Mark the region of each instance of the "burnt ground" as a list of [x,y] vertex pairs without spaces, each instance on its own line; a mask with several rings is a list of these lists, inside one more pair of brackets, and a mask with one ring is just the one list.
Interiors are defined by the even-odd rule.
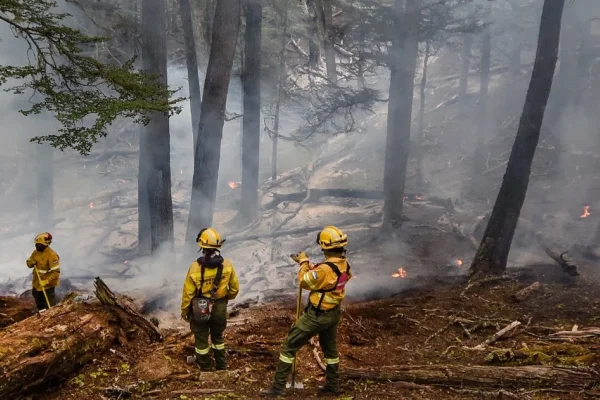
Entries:
[[[501,280],[467,288],[466,283],[411,289],[395,297],[378,301],[347,302],[339,336],[341,369],[379,370],[382,366],[440,364],[463,365],[487,365],[486,357],[495,349],[521,350],[532,356],[506,363],[510,365],[526,365],[546,364],[598,368],[600,341],[595,337],[564,341],[548,336],[556,331],[569,330],[575,325],[582,329],[599,325],[600,284],[582,281],[569,285],[545,284],[523,302],[516,302],[511,296],[527,285],[511,280]],[[294,299],[282,297],[277,304],[268,304],[243,310],[231,319],[226,333],[231,371],[203,373],[185,363],[185,356],[193,353],[193,339],[187,327],[165,331],[166,340],[159,344],[150,344],[142,336],[124,346],[115,345],[113,349],[86,366],[59,386],[38,393],[33,397],[40,400],[149,398],[156,399],[257,399],[259,391],[269,386],[277,361],[279,346],[293,321]],[[342,380],[343,394],[337,399],[472,399],[495,398],[548,399],[581,399],[600,395],[591,388],[585,393],[561,392],[558,387],[553,391],[536,391],[508,387],[505,392],[416,385],[407,388],[405,384],[366,380]],[[324,379],[309,345],[299,353],[299,375],[305,386],[304,390],[289,391],[288,399],[316,398],[316,388]],[[523,325],[483,351],[465,350],[480,343],[516,319]],[[0,313],[9,314],[13,308],[22,309],[22,305],[5,301],[0,304]],[[200,393],[199,389],[224,389],[229,391],[212,394]]]

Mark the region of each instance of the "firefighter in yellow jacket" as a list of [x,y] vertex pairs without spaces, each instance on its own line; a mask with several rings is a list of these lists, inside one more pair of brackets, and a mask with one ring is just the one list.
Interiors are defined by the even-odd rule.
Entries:
[[325,262],[313,266],[304,252],[290,256],[301,266],[298,275],[299,284],[305,289],[310,290],[309,303],[298,321],[291,329],[280,353],[279,362],[271,388],[260,393],[266,397],[274,397],[284,394],[287,377],[291,373],[293,364],[297,351],[308,342],[313,336],[318,335],[320,345],[324,353],[326,366],[326,384],[318,390],[323,395],[339,393],[339,356],[337,348],[337,330],[341,315],[341,303],[345,296],[345,285],[352,276],[346,256],[347,235],[337,228],[332,226],[327,226],[317,235],[317,242],[324,252]]
[[[60,259],[57,253],[53,249],[49,247],[52,242],[52,235],[46,231],[36,236],[34,241],[35,249],[31,255],[26,261],[27,267],[34,269],[32,276],[32,293],[38,310],[44,310],[56,304],[55,287],[59,285],[60,267]],[[46,296],[43,294],[45,290]]]
[[[239,280],[231,262],[221,256],[220,249],[224,241],[216,230],[211,227],[200,231],[196,239],[197,244],[201,248],[203,255],[190,265],[184,284],[181,308],[181,317],[190,323],[190,327],[195,337],[195,360],[200,369],[205,371],[212,370],[212,360],[209,349],[212,347],[216,370],[227,370],[223,335],[226,328],[227,320],[227,302],[234,299],[239,291]],[[210,313],[210,318],[206,321],[199,321],[194,318],[191,304],[195,297],[212,298],[212,309]],[[209,334],[212,343],[209,347]]]

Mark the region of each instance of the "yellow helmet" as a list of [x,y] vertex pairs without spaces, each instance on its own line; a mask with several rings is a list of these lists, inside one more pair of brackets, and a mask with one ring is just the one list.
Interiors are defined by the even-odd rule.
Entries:
[[336,227],[332,226],[326,226],[317,236],[316,243],[320,245],[323,250],[327,250],[341,248],[345,247],[348,243],[348,239],[346,234]]
[[35,237],[34,244],[41,244],[47,246],[51,245],[52,240],[52,236],[49,232],[44,232],[39,234]]
[[221,238],[220,234],[213,228],[205,228],[200,231],[196,239],[196,241],[199,247],[205,249],[219,249],[222,245],[225,240]]

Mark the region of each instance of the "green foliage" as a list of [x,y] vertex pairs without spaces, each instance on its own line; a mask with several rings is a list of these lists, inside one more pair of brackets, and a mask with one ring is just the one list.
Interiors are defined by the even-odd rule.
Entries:
[[76,29],[68,27],[62,22],[71,15],[53,11],[57,5],[53,0],[0,0],[0,20],[10,25],[15,36],[26,41],[29,47],[28,55],[33,55],[26,66],[0,66],[0,86],[17,79],[18,84],[4,90],[17,94],[34,93],[32,107],[20,112],[27,116],[51,111],[62,126],[57,133],[35,137],[31,140],[38,143],[46,141],[60,150],[72,148],[83,154],[88,154],[92,146],[98,139],[107,135],[107,128],[118,118],[131,118],[137,123],[147,124],[151,113],[155,112],[172,114],[181,112],[181,108],[176,105],[183,98],[171,98],[175,92],[154,82],[154,77],[135,71],[133,59],[121,65],[106,65],[86,54],[85,49],[103,42],[106,38],[89,36]]

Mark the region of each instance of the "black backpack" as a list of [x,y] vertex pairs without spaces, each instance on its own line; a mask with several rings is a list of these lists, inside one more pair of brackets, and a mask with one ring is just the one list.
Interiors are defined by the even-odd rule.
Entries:
[[202,296],[202,289],[204,282],[205,265],[200,265],[201,269],[201,281],[200,286],[191,302],[192,308],[192,315],[195,322],[200,323],[209,321],[211,316],[213,303],[214,303],[214,296],[222,279],[223,265],[221,264],[217,266],[217,272],[209,297]]
[[[330,289],[326,289],[316,290],[316,292],[321,293],[321,297],[317,306],[317,310],[319,311],[326,292],[332,292],[337,290],[340,283],[340,277],[344,274],[349,275],[351,267],[348,262],[346,270],[343,274],[333,262],[325,262],[322,264],[328,265],[334,272],[338,276],[335,285]],[[342,283],[343,287],[344,287],[349,278]]]

